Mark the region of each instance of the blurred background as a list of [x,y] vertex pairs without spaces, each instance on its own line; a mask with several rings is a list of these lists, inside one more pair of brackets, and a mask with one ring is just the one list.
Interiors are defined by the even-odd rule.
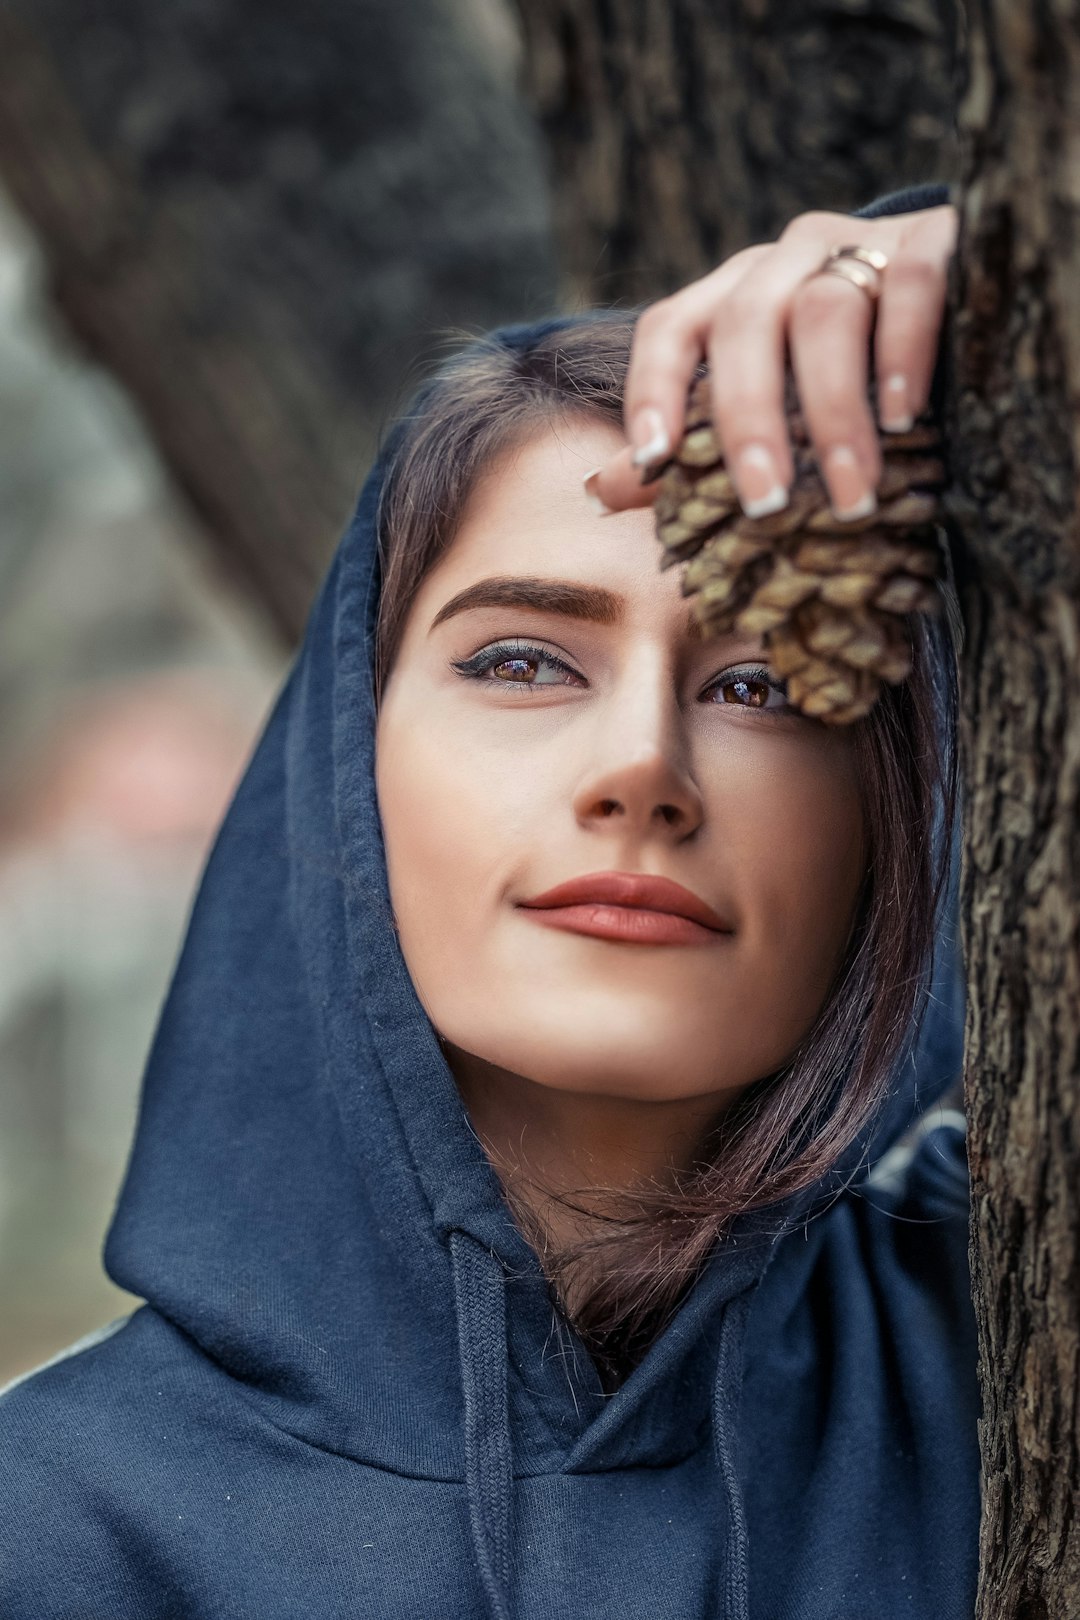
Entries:
[[851,209],[903,184],[956,177],[955,73],[962,13],[940,0],[522,0],[186,0],[155,8],[129,0],[0,0],[0,1385],[134,1305],[102,1272],[100,1253],[134,1126],[141,1071],[207,847],[292,653],[316,585],[386,422],[454,334],[584,304],[634,304],[669,292],[807,208]]

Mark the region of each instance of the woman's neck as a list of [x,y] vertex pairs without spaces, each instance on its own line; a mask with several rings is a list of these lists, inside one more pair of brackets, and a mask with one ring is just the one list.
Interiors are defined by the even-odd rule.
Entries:
[[656,1101],[582,1093],[542,1085],[459,1050],[443,1046],[476,1133],[514,1205],[525,1205],[545,1243],[557,1254],[590,1235],[591,1222],[551,1197],[589,1192],[589,1208],[603,1209],[603,1193],[631,1193],[652,1184],[670,1188],[697,1162],[705,1136],[724,1111],[724,1101],[714,1096]]

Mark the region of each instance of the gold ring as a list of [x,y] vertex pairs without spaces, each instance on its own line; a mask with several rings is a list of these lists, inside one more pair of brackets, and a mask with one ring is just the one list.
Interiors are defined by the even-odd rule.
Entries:
[[859,245],[847,245],[832,248],[817,272],[811,274],[833,274],[841,277],[860,289],[875,303],[879,297],[881,290],[881,276],[889,262],[887,256],[879,250],[866,248]]
[[825,262],[826,265],[840,258],[853,258],[869,266],[881,274],[888,266],[888,258],[883,252],[858,245],[848,245],[831,249]]

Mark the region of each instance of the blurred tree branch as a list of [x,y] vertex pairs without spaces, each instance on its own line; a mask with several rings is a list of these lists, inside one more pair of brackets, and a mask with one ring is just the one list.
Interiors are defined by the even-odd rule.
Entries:
[[359,475],[419,359],[447,327],[475,328],[549,308],[555,294],[541,156],[514,89],[514,37],[493,0],[411,0],[396,9],[316,0],[300,8],[286,0],[217,0],[211,9],[190,0],[155,9],[130,0],[102,0],[88,11],[65,0],[0,0],[0,176],[34,226],[45,250],[54,300],[74,335],[131,393],[178,484],[202,520],[210,544],[262,603],[287,639],[298,636],[318,577],[353,505]]

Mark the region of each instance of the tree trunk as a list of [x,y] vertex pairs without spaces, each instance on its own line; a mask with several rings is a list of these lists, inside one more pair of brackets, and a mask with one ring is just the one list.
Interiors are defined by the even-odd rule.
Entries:
[[330,550],[352,507],[359,475],[410,375],[447,326],[479,327],[549,309],[555,290],[540,149],[513,87],[515,35],[491,0],[412,0],[377,8],[331,0],[176,0],[159,7],[136,0],[99,0],[89,10],[65,0],[0,0],[0,175],[40,235],[56,301],[75,335],[129,389],[217,552],[230,561],[288,638],[295,639]]
[[517,0],[527,45],[529,87],[553,156],[557,229],[567,297],[572,301],[648,300],[671,292],[749,243],[773,239],[790,217],[809,208],[848,210],[910,182],[955,179],[957,156],[953,130],[954,0],[644,0],[613,7],[604,0]]
[[1024,0],[976,0],[968,9],[968,83],[961,114],[964,196],[960,247],[953,269],[949,404],[953,517],[963,537],[959,574],[966,624],[961,745],[966,786],[961,928],[969,979],[965,1086],[973,1202],[971,1264],[980,1338],[983,1488],[978,1620],[1073,1620],[1080,1612],[1080,1197],[1080,560],[1076,476],[1080,372],[1080,244],[1076,214],[1080,140],[1080,26],[1074,13]]

